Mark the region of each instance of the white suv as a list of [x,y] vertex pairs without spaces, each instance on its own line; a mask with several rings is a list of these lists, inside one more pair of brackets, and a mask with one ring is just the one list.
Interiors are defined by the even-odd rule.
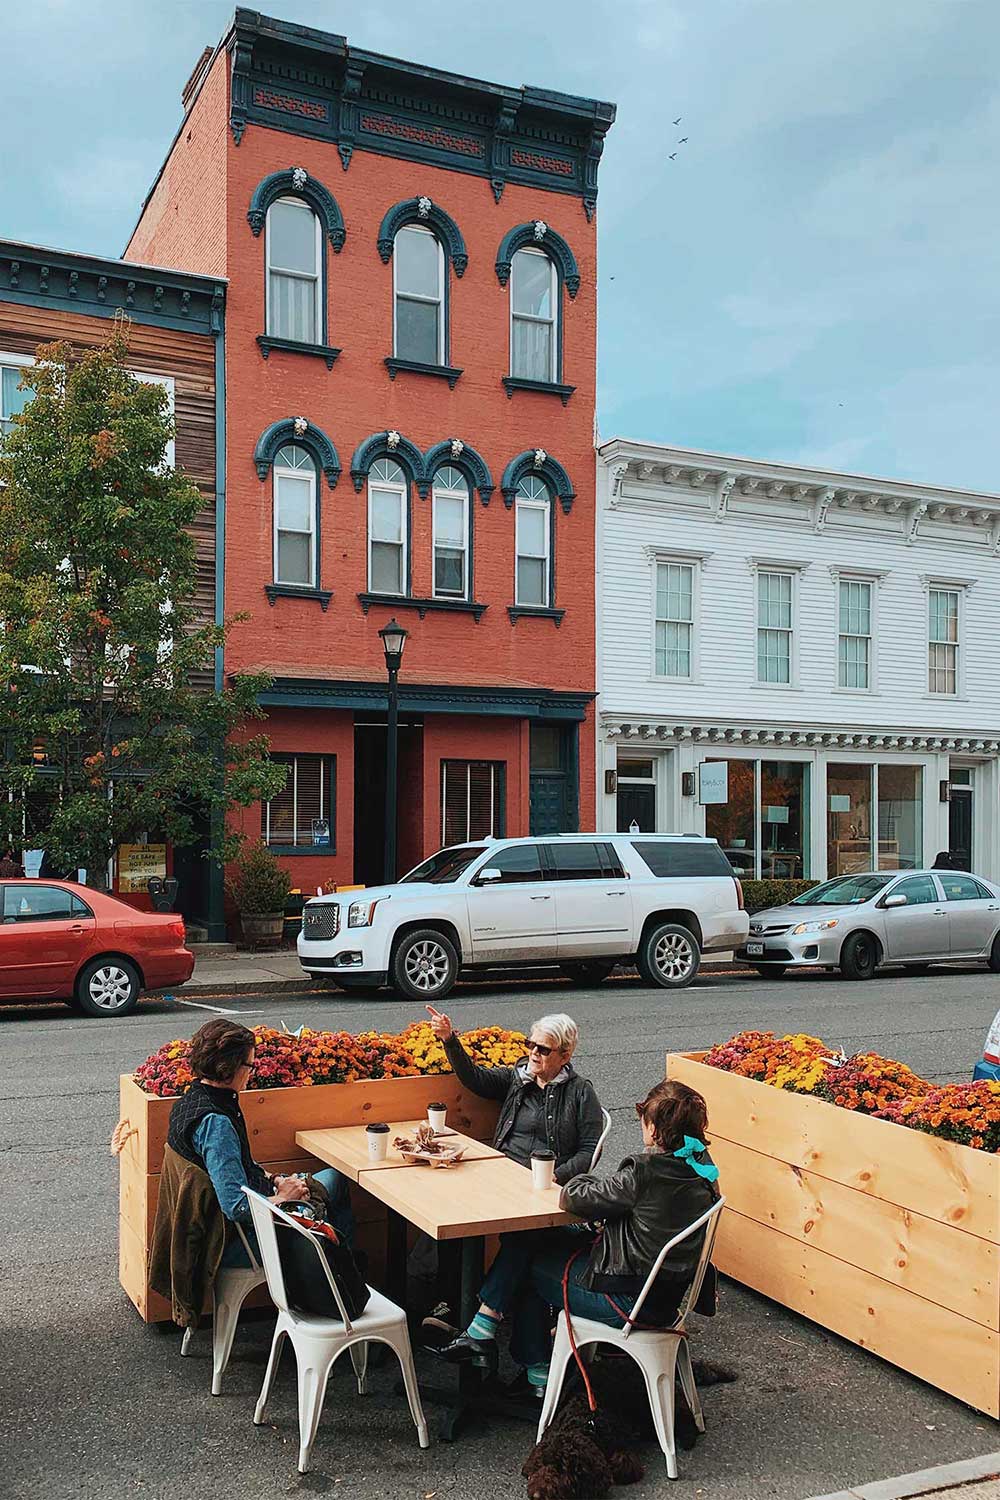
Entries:
[[388,983],[408,998],[437,1001],[449,994],[461,970],[556,965],[580,983],[600,983],[619,962],[633,962],[649,985],[682,988],[696,977],[702,952],[736,949],[744,944],[749,929],[740,884],[716,840],[691,836],[616,834],[485,840],[441,850],[394,884],[312,899],[305,904],[297,955],[313,979],[333,979],[342,989],[374,991]]

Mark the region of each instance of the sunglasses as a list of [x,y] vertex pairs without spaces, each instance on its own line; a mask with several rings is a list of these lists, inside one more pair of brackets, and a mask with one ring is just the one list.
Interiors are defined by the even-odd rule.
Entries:
[[535,1052],[543,1057],[547,1057],[556,1049],[552,1047],[533,1041],[528,1041],[527,1046],[529,1053]]

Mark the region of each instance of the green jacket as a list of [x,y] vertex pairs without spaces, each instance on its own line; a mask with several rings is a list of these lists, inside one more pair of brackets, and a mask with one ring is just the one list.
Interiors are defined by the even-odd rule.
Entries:
[[152,1289],[171,1301],[173,1321],[183,1328],[196,1328],[209,1297],[225,1246],[225,1221],[211,1180],[206,1171],[165,1146],[157,1206],[149,1255],[149,1282]]

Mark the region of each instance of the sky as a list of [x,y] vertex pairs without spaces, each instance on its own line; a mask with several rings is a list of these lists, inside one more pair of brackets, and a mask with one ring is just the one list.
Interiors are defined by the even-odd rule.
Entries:
[[[356,45],[509,84],[529,83],[616,101],[619,110],[601,164],[599,208],[599,425],[602,438],[617,436],[999,493],[1000,395],[1000,203],[995,174],[1000,152],[1000,7],[995,0],[572,0],[463,0],[270,0],[269,13],[345,34]],[[220,0],[8,0],[3,18],[4,86],[0,93],[0,236],[107,255],[120,254],[180,119],[180,91],[202,48],[225,32],[233,6]]]

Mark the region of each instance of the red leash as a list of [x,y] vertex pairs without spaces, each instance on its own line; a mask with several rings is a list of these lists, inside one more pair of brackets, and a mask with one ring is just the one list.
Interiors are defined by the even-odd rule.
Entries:
[[586,1367],[579,1352],[575,1337],[569,1304],[569,1276],[572,1265],[585,1248],[589,1251],[590,1245],[576,1251],[568,1259],[563,1272],[562,1281],[563,1304],[568,1336],[572,1352],[582,1378],[586,1391],[589,1408],[593,1415],[597,1412],[597,1404]]

